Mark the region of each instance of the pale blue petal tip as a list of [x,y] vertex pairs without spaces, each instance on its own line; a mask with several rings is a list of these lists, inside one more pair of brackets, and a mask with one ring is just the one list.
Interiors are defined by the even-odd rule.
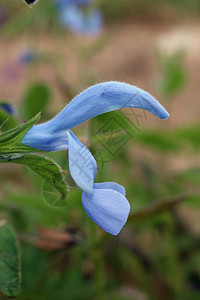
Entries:
[[94,186],[93,194],[89,194],[83,191],[82,198],[82,204],[84,209],[90,218],[99,226],[104,230],[109,233],[113,235],[118,235],[122,229],[126,222],[130,211],[130,205],[128,201],[123,194],[116,190],[110,189],[104,189],[98,188],[98,189]]
[[171,116],[170,115],[166,110],[165,113],[163,115],[162,119],[167,119]]
[[71,131],[68,131],[67,135],[68,135],[68,144],[69,165],[70,173],[75,182],[82,190],[87,192],[88,193],[92,193],[93,191],[94,177],[95,179],[97,167],[96,162],[94,158],[90,152],[78,139]]

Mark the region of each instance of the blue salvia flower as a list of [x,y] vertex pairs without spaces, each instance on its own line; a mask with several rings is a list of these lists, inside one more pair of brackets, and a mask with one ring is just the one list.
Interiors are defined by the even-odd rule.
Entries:
[[0,102],[0,109],[4,110],[6,113],[13,116],[15,114],[15,110],[13,106],[9,103],[5,102]]
[[99,9],[92,8],[87,11],[87,12],[82,9],[86,7],[90,7],[91,1],[87,0],[56,0],[56,5],[58,10],[59,16],[59,20],[62,26],[66,27],[70,30],[74,32],[79,34],[92,35],[98,35],[100,32],[103,26],[103,19],[102,14]]
[[82,197],[82,203],[85,210],[89,217],[97,224],[106,231],[114,235],[118,234],[126,222],[130,209],[129,203],[125,196],[125,189],[120,185],[114,182],[100,183],[94,183],[97,170],[97,165],[95,160],[90,152],[77,138],[70,129],[94,117],[107,112],[128,107],[145,109],[156,116],[162,119],[167,119],[169,115],[162,105],[148,93],[134,86],[125,83],[115,82],[105,82],[93,86],[87,89],[77,96],[54,118],[49,121],[32,127],[26,134],[21,141],[21,143],[40,150],[47,151],[55,151],[68,149],[69,167],[71,175],[77,185],[83,190]]

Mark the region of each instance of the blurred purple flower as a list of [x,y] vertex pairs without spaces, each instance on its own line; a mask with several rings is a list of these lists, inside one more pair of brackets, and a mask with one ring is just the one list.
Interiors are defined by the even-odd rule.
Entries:
[[22,76],[23,69],[22,68],[19,64],[15,62],[11,62],[11,63],[3,67],[3,72],[2,77],[6,79],[6,81],[15,81],[21,77],[19,76]]
[[24,70],[27,65],[36,61],[39,57],[38,53],[34,52],[35,51],[30,49],[28,50],[24,50],[16,56],[14,61],[9,62],[3,69],[3,76],[6,80],[13,81],[17,80],[22,74]]
[[[90,9],[91,0],[56,0],[56,5],[58,10],[59,16],[59,20],[62,26],[66,27],[70,30],[76,33],[86,35],[98,35],[100,32],[103,26],[103,18],[102,14],[99,9],[92,8]],[[83,9],[88,8],[87,12]]]

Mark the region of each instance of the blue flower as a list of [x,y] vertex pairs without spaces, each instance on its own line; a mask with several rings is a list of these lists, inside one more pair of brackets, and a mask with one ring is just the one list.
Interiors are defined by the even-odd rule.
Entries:
[[79,34],[94,35],[98,35],[100,32],[102,28],[103,24],[103,19],[102,14],[98,9],[92,8],[94,9],[89,9],[87,12],[82,9],[85,7],[89,7],[91,1],[87,0],[57,0],[56,2],[58,11],[59,13],[59,20],[62,26],[66,27],[70,30],[74,32]]
[[82,197],[82,203],[85,210],[88,215],[93,221],[110,234],[117,235],[121,230],[127,220],[130,209],[129,203],[125,196],[125,189],[120,185],[114,182],[100,183],[94,183],[97,170],[97,165],[95,160],[90,152],[77,138],[70,129],[94,117],[107,112],[128,107],[145,109],[156,116],[162,119],[167,119],[169,115],[162,105],[148,93],[134,86],[125,83],[115,82],[105,82],[93,86],[87,89],[80,94],[65,107],[56,117],[45,123],[33,126],[26,134],[21,141],[21,143],[40,150],[47,151],[55,151],[68,149],[69,167],[71,175],[77,185],[83,190]]
[[19,57],[19,61],[20,63],[25,65],[33,62],[37,59],[37,55],[34,51],[30,49],[31,50],[27,50],[21,53]]
[[56,0],[56,5],[60,8],[66,7],[67,5],[71,4],[75,4],[83,7],[86,6],[86,7],[94,0]]
[[14,107],[10,104],[6,102],[0,102],[0,109],[4,110],[4,111],[10,115],[14,115],[15,113]]

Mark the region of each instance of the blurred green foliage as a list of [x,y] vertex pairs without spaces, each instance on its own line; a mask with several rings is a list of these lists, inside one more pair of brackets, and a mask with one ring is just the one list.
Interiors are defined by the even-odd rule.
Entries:
[[44,118],[45,116],[45,111],[44,109],[49,105],[50,99],[50,92],[49,87],[44,84],[40,83],[35,83],[28,88],[21,106],[21,113],[24,118],[28,120],[29,119],[33,117],[39,112],[43,112]]
[[0,118],[1,130],[2,132],[7,131],[17,126],[18,124],[17,120],[12,116],[7,113],[7,112],[2,109],[0,109]]
[[[145,0],[127,0],[123,1],[119,0],[95,0],[96,4],[100,7],[104,14],[106,21],[109,22],[124,20],[134,18],[134,20],[159,17],[157,18],[168,17],[173,18],[173,15],[188,15],[189,17],[198,16],[200,12],[200,0],[164,0],[166,1],[158,0],[153,0],[149,1]],[[61,28],[59,24],[55,7],[55,0],[43,1],[39,1],[36,5],[40,8],[32,11],[30,15],[29,10],[21,1],[6,0],[6,4],[2,3],[3,8],[11,8],[15,10],[15,17],[9,16],[9,22],[6,23],[3,29],[3,34],[7,36],[12,36],[21,32],[26,31],[33,35],[34,35],[38,29],[41,31],[49,31],[50,27],[52,32],[55,30],[56,34],[60,34]],[[12,10],[8,10],[8,12]]]
[[160,79],[158,82],[158,88],[163,96],[170,98],[178,92],[183,88],[185,87],[186,83],[186,78],[187,76],[184,67],[184,58],[183,54],[179,53],[164,55],[161,53],[159,56],[158,54],[159,62],[162,74]]
[[19,247],[15,233],[14,233],[12,228],[3,220],[1,220],[0,227],[0,263],[1,267],[0,278],[0,289],[3,293],[9,297],[13,297],[17,296],[19,292],[20,280],[21,277],[20,272],[20,252]]

